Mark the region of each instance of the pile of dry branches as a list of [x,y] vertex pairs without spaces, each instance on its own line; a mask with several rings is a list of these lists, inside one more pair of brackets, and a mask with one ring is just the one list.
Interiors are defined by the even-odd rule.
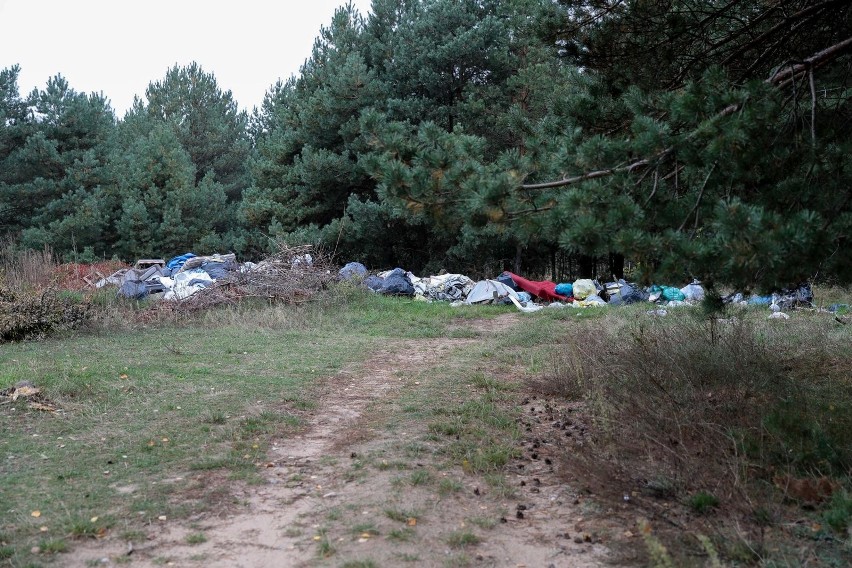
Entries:
[[337,271],[329,255],[309,245],[291,246],[281,243],[278,247],[278,251],[256,264],[246,263],[226,277],[218,280],[211,286],[183,300],[172,302],[158,302],[153,310],[183,313],[199,312],[220,305],[235,304],[244,299],[261,299],[269,302],[289,304],[302,303],[312,300],[317,293],[327,288],[328,284],[336,278]]

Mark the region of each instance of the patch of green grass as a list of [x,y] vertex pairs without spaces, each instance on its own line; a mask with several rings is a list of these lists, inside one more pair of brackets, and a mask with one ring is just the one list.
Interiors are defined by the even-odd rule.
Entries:
[[327,537],[328,536],[323,536],[318,542],[318,555],[324,558],[330,557],[335,554],[336,550]]
[[406,522],[412,518],[417,518],[418,515],[415,513],[410,511],[394,509],[385,509],[384,512],[386,517],[392,520],[399,522]]
[[0,546],[0,560],[8,559],[13,557],[15,553],[15,548],[11,546]]
[[445,477],[440,480],[438,487],[438,491],[441,496],[445,496],[450,494],[459,492],[463,490],[463,485],[455,479]]
[[510,383],[495,377],[488,376],[483,373],[479,372],[474,374],[470,379],[472,385],[477,388],[486,390],[505,391],[514,390],[516,387]]
[[214,410],[204,414],[202,418],[203,421],[210,424],[221,425],[226,424],[227,420],[225,413],[221,410]]
[[341,568],[378,568],[378,565],[374,561],[366,559],[368,560],[360,560],[348,561],[341,565]]
[[424,469],[420,469],[415,471],[410,475],[409,480],[410,484],[414,486],[426,485],[432,482],[432,474],[428,470]]
[[822,514],[823,519],[831,528],[840,533],[845,533],[852,524],[852,495],[844,491],[839,491],[834,494],[826,509]]
[[481,541],[480,537],[473,533],[468,531],[456,531],[448,534],[447,541],[448,545],[454,548],[462,548],[479,544]]
[[[179,501],[189,481],[161,482],[191,472],[188,479],[198,472],[224,470],[235,476],[257,481],[254,463],[263,459],[270,438],[301,426],[298,418],[281,410],[282,399],[298,410],[316,408],[312,394],[318,379],[332,375],[345,365],[356,365],[389,339],[399,339],[399,329],[411,329],[403,334],[412,337],[440,337],[449,325],[468,317],[447,307],[426,306],[356,295],[347,303],[214,309],[185,325],[159,324],[133,330],[116,319],[116,327],[107,333],[67,336],[36,343],[0,344],[0,389],[28,376],[45,397],[62,408],[74,408],[61,419],[25,408],[0,413],[0,428],[4,433],[4,454],[17,456],[10,469],[1,471],[6,489],[0,525],[11,527],[9,540],[29,549],[36,542],[8,511],[33,509],[31,495],[41,495],[39,506],[46,518],[61,518],[66,508],[85,520],[109,510],[143,524],[162,514],[181,514],[166,504]],[[74,521],[67,534],[90,538],[97,529],[88,522]],[[118,494],[113,487],[140,486],[130,499]],[[67,491],[67,482],[74,482],[74,492]]]
[[488,485],[493,496],[504,499],[513,498],[516,494],[515,487],[511,485],[503,474],[499,473],[488,473],[483,476],[485,481]]
[[207,542],[207,538],[204,533],[198,532],[200,533],[193,533],[186,536],[185,540],[187,544],[191,545],[195,545],[202,544]]
[[387,537],[389,539],[399,541],[409,541],[416,535],[415,530],[409,527],[406,527],[398,529],[394,529],[388,532]]
[[351,532],[356,535],[362,535],[366,534],[371,535],[380,535],[379,531],[375,524],[367,522],[368,523],[360,523],[356,524],[352,527]]
[[476,526],[480,528],[487,529],[491,529],[495,527],[499,522],[497,519],[485,517],[472,517],[467,519],[467,522]]
[[393,460],[389,461],[385,460],[381,460],[375,464],[376,469],[380,471],[396,470],[401,471],[410,469],[410,466],[406,462],[397,460]]
[[719,499],[714,495],[708,492],[700,491],[690,496],[687,502],[688,506],[697,514],[704,514],[719,506]]
[[97,536],[98,530],[98,526],[89,520],[77,519],[68,522],[68,531],[73,538],[93,538]]
[[63,539],[48,539],[39,542],[38,546],[43,554],[55,554],[64,553],[69,550],[69,544]]
[[442,436],[459,436],[463,430],[463,425],[454,420],[442,420],[429,424],[428,428],[428,432]]

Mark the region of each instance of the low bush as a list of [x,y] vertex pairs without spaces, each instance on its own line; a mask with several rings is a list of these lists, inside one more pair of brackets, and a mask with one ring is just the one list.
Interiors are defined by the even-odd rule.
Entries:
[[0,282],[0,343],[28,339],[39,339],[56,332],[73,329],[86,322],[92,311],[90,302],[72,295],[58,294],[52,291],[37,293],[14,292]]

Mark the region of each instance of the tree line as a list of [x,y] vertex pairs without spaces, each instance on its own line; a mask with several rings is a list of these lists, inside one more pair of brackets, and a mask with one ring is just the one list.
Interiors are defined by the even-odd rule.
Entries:
[[557,257],[573,259],[576,275],[620,275],[626,258],[640,279],[697,277],[706,282],[769,289],[816,277],[850,282],[852,217],[852,112],[849,81],[852,70],[852,5],[845,1],[759,0],[374,0],[367,16],[349,6],[340,7],[320,33],[299,75],[274,85],[254,113],[241,112],[229,92],[197,64],[172,68],[119,120],[103,95],[77,93],[61,75],[27,95],[19,93],[17,65],[0,71],[0,233],[31,249],[48,245],[66,256],[133,258],[233,251],[246,258],[260,256],[279,240],[318,243],[347,259],[378,267],[403,266],[420,273],[445,269],[479,275],[507,268],[555,277]]

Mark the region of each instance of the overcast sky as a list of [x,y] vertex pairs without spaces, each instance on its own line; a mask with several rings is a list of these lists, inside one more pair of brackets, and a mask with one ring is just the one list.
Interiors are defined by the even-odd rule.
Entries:
[[[172,66],[198,62],[206,72],[214,74],[221,90],[231,90],[238,105],[248,110],[260,105],[266,90],[279,79],[295,75],[308,56],[321,26],[328,25],[336,8],[347,0],[147,0],[143,2],[123,0],[0,0],[0,70],[19,63],[21,69],[18,86],[23,97],[34,88],[44,88],[49,77],[61,73],[77,92],[103,92],[120,118],[129,107],[135,94],[142,97],[149,82],[161,80]],[[369,12],[370,0],[352,0],[364,16]]]

